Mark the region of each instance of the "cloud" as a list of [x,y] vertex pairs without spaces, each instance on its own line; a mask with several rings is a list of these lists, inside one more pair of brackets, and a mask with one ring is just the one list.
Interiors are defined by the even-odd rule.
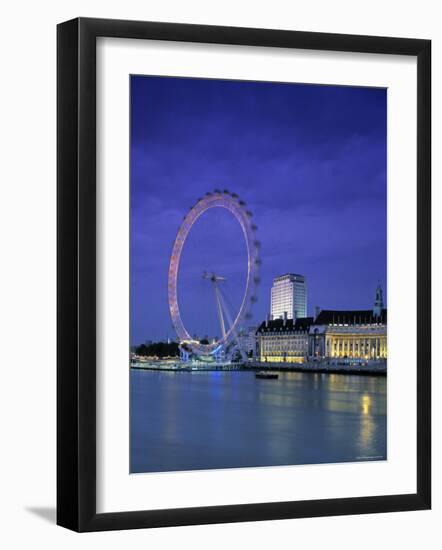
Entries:
[[[305,272],[311,282],[309,292],[325,303],[327,297],[344,308],[365,302],[378,278],[386,271],[386,98],[384,90],[344,87],[211,81],[192,79],[138,77],[132,80],[131,171],[131,245],[132,339],[157,338],[171,330],[167,302],[167,272],[170,252],[179,226],[188,209],[209,190],[227,188],[239,194],[254,214],[263,255],[261,298],[256,309],[262,317],[268,308],[268,294],[273,276],[289,271]],[[189,323],[202,328],[209,294],[198,274],[205,269],[217,269],[229,274],[232,295],[237,295],[244,269],[244,244],[236,221],[211,211],[193,227],[183,254],[180,283],[183,287],[183,308],[187,308]],[[206,325],[213,328],[213,316],[211,311]]]

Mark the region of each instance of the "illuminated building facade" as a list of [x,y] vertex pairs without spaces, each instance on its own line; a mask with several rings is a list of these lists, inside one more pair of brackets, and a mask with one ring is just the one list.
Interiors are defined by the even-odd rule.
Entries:
[[308,355],[313,358],[337,358],[360,359],[387,359],[387,335],[386,312],[385,308],[380,316],[373,316],[370,311],[321,311],[315,323],[310,327],[309,350]]
[[274,279],[271,291],[271,314],[273,319],[282,319],[286,312],[287,319],[306,318],[307,314],[307,290],[305,277],[297,274],[285,274]]
[[376,290],[376,300],[372,310],[318,310],[315,318],[309,317],[290,319],[284,314],[282,319],[268,319],[260,325],[256,333],[257,343],[257,359],[262,362],[299,363],[310,360],[349,360],[354,361],[383,360],[387,359],[387,310],[383,305],[382,290],[379,286]]
[[313,318],[308,318],[288,319],[286,314],[282,319],[268,319],[260,325],[256,333],[257,343],[257,356],[259,361],[264,362],[277,362],[300,363],[304,362],[307,358],[309,343],[309,331],[310,325],[313,321]]
[[384,307],[381,287],[376,288],[376,297],[374,306],[372,310],[354,310],[348,311],[326,310],[320,311],[310,328],[309,348],[308,355],[312,358],[333,358],[374,360],[387,359],[387,311]]

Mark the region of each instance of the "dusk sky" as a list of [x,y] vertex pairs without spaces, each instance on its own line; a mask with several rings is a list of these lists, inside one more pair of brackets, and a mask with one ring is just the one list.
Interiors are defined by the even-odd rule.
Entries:
[[[270,290],[273,277],[290,272],[304,274],[307,280],[309,314],[317,304],[324,309],[368,309],[372,307],[377,283],[382,283],[386,300],[386,125],[387,93],[385,89],[141,76],[131,76],[131,344],[175,337],[168,310],[167,279],[170,253],[180,224],[191,206],[208,191],[227,189],[238,194],[252,212],[262,253],[261,279],[252,323],[259,324],[270,310]],[[208,210],[196,223],[183,250],[178,289],[181,314],[188,331],[201,337],[220,335],[213,290],[201,274],[207,269],[227,277],[223,290],[234,315],[244,289],[246,270],[246,250],[239,224],[225,209]]]

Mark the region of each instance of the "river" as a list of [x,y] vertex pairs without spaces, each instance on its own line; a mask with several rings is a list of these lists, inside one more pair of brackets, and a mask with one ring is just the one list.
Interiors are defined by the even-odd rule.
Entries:
[[130,473],[328,463],[386,459],[386,376],[373,376],[289,372],[280,374],[278,380],[256,379],[254,373],[245,371],[221,372],[168,372],[131,369],[130,380],[130,437]]

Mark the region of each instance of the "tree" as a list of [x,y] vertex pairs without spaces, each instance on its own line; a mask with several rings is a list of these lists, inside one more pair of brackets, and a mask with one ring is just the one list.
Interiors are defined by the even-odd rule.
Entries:
[[143,344],[135,348],[136,355],[149,357],[156,356],[161,358],[164,357],[179,357],[179,348],[177,342],[166,343],[168,342],[156,342],[148,345]]

